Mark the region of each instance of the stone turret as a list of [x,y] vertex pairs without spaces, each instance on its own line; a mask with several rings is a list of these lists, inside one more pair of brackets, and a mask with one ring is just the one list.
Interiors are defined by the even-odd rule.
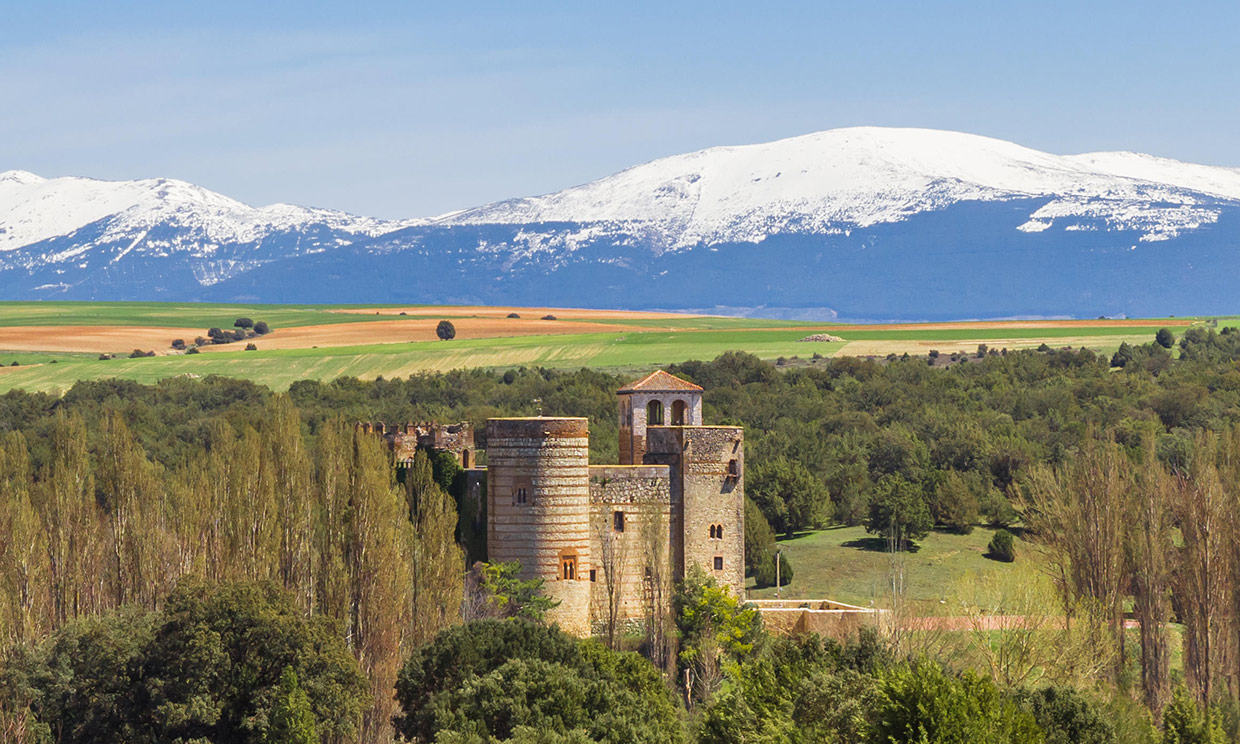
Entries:
[[487,527],[487,553],[491,563],[520,561],[524,578],[544,578],[544,592],[561,603],[547,616],[567,631],[582,636],[590,634],[590,592],[591,548],[588,420],[584,418],[490,418],[487,427],[488,482]]
[[646,448],[647,428],[651,426],[690,426],[702,424],[702,387],[660,370],[624,387],[617,392],[619,401],[620,465],[642,465]]

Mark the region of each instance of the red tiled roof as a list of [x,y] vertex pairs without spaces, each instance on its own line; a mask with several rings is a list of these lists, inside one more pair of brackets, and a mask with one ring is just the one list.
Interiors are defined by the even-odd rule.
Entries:
[[620,389],[618,393],[639,392],[703,391],[702,387],[668,373],[662,370],[656,370],[645,377]]

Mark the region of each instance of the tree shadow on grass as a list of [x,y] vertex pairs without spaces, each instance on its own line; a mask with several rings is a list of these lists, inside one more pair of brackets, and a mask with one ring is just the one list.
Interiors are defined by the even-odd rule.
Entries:
[[[841,547],[852,548],[872,552],[888,552],[888,543],[886,537],[864,537],[841,543]],[[910,543],[904,552],[911,553],[915,553],[919,551],[921,547],[914,543]]]

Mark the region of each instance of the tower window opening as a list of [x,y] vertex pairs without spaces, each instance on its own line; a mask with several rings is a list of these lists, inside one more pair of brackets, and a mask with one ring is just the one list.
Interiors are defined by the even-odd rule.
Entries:
[[596,582],[596,569],[590,569],[589,574],[589,580],[592,582]]
[[686,422],[686,403],[682,400],[675,400],[672,405],[672,409],[671,422],[673,426],[684,426]]
[[728,465],[728,476],[732,478],[737,478],[740,474],[740,470],[739,461],[736,459],[730,459]]
[[723,539],[723,526],[719,524],[715,524],[709,526],[710,539]]
[[664,422],[663,403],[654,399],[647,406],[647,426],[662,426]]
[[574,555],[567,555],[561,557],[562,571],[562,580],[575,580],[577,568],[577,557]]
[[715,571],[722,571],[724,566],[723,560],[723,556],[714,556],[713,566]]
[[528,490],[524,487],[520,487],[516,489],[515,499],[515,503],[520,504],[526,504],[528,501]]
[[622,511],[613,511],[613,530],[618,533],[623,533],[625,530],[625,513]]

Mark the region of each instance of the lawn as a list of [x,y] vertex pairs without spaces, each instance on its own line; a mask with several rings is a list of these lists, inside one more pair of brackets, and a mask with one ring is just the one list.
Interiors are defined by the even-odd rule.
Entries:
[[[781,591],[781,597],[831,599],[864,607],[888,605],[893,556],[885,551],[885,540],[867,533],[863,527],[838,527],[780,540],[779,545],[794,567],[794,580]],[[977,527],[968,536],[935,531],[916,543],[916,550],[898,555],[903,564],[906,596],[922,614],[941,614],[940,601],[951,599],[953,589],[978,574],[991,574],[998,578],[1020,576],[1018,563],[1038,559],[1026,543],[1018,538],[1016,542],[1017,564],[1001,563],[984,557],[994,530]],[[756,589],[750,582],[749,598],[767,599],[776,597],[774,588]]]

